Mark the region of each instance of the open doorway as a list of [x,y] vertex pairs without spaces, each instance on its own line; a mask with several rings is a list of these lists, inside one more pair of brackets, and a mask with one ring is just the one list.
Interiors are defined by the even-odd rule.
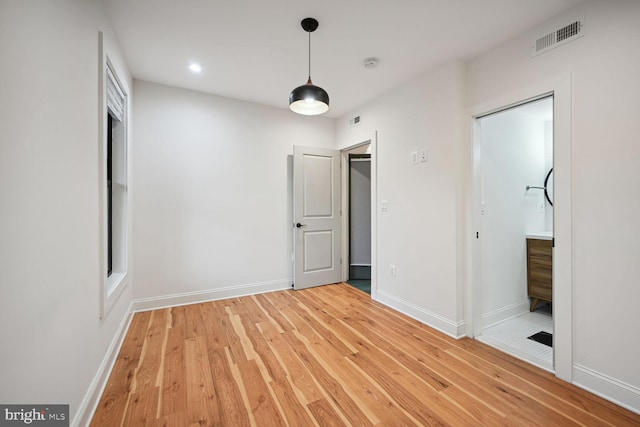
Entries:
[[481,315],[481,333],[475,337],[484,342],[550,371],[554,370],[552,289],[553,267],[553,97],[549,96],[476,118],[479,139],[480,167],[479,172],[480,188],[480,220],[479,225],[480,247],[479,308]]
[[347,238],[345,259],[347,260],[346,277],[347,283],[371,295],[372,264],[371,259],[372,228],[371,203],[371,171],[371,143],[366,143],[342,152],[346,163],[347,176],[345,190],[346,210],[345,214],[346,224],[345,234]]

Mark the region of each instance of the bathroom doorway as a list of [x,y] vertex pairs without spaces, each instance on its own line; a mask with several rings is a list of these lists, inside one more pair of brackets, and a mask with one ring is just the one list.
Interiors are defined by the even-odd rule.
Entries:
[[553,96],[548,96],[475,118],[480,166],[478,171],[480,207],[478,235],[481,254],[478,285],[481,332],[476,335],[477,339],[547,370],[554,371],[552,286],[553,270]]

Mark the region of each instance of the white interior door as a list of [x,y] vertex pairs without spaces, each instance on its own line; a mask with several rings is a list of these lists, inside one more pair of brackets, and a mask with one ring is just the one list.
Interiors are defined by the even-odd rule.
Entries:
[[294,146],[294,180],[293,185],[294,201],[294,289],[302,289],[341,281],[341,211],[340,152],[336,150],[308,147]]

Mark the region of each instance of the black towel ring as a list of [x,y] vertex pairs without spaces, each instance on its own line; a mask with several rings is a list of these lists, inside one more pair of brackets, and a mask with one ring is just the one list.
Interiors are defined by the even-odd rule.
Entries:
[[553,203],[550,198],[548,192],[547,188],[548,182],[552,172],[553,172],[553,168],[551,168],[547,174],[545,179],[544,182],[544,193],[547,200],[552,207],[553,205]]

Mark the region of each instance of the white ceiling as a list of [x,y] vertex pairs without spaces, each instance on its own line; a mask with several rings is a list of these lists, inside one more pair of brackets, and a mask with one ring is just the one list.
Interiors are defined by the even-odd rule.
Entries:
[[[180,87],[288,109],[288,95],[293,88],[307,82],[308,37],[299,24],[304,17],[315,17],[320,27],[311,35],[312,53],[311,76],[315,84],[324,88],[331,97],[330,117],[339,117],[429,69],[454,58],[469,59],[534,27],[583,0],[248,0],[104,0],[109,14],[134,78]],[[364,69],[364,58],[378,56],[381,64],[374,70]],[[203,66],[203,72],[196,76],[188,70],[189,62],[197,62]]]

